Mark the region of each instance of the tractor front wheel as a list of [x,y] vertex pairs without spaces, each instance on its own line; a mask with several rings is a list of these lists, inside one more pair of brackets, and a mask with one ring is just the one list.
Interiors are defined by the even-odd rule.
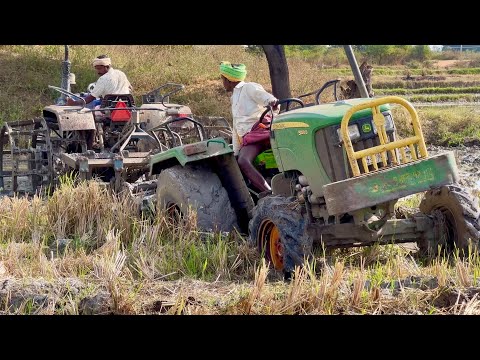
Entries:
[[305,257],[310,255],[312,247],[312,241],[305,233],[305,229],[307,222],[302,213],[300,204],[296,203],[294,198],[286,198],[282,196],[267,196],[259,200],[256,207],[253,210],[253,216],[249,223],[249,240],[251,244],[257,247],[259,251],[271,264],[276,270],[286,273],[290,273],[296,265],[302,265]]
[[435,227],[435,239],[430,241],[426,240],[419,242],[419,247],[422,252],[434,255],[438,254],[439,248],[448,253],[452,253],[457,247],[460,256],[464,256],[468,254],[469,250],[477,250],[480,237],[480,225],[479,221],[480,213],[478,198],[471,195],[457,185],[449,185],[427,191],[419,206],[420,212],[433,216]]

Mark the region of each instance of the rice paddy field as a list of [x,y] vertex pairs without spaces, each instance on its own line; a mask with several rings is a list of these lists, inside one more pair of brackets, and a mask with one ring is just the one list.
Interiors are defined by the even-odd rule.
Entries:
[[[95,181],[76,184],[66,178],[59,189],[47,198],[0,197],[0,314],[84,315],[101,314],[268,315],[331,315],[369,314],[480,315],[480,257],[475,253],[463,258],[454,253],[447,257],[422,257],[417,254],[415,244],[375,246],[324,251],[320,248],[305,266],[297,269],[291,281],[284,281],[283,276],[270,267],[244,235],[237,233],[203,233],[196,228],[194,211],[183,225],[172,225],[161,212],[150,218],[139,217],[136,205],[127,197],[113,195]],[[417,66],[373,64],[372,86],[376,96],[398,95],[412,102],[419,114],[427,144],[431,152],[454,150],[462,175],[462,184],[478,195],[480,156],[480,68],[476,56],[466,56],[450,59],[434,58]],[[218,74],[218,65],[222,59],[245,63],[249,72],[248,79],[262,84],[267,90],[271,90],[268,66],[264,55],[248,52],[241,46],[165,46],[75,45],[70,47],[70,58],[80,91],[97,78],[89,63],[97,55],[105,53],[112,57],[113,67],[124,70],[133,85],[135,99],[166,82],[182,83],[186,88],[173,99],[190,107],[195,115],[223,116],[231,121],[228,95],[224,93]],[[53,45],[32,46],[2,45],[0,51],[0,122],[33,118],[41,113],[41,109],[55,100],[55,93],[48,89],[48,85],[59,86],[63,46]],[[289,57],[288,62],[292,95],[297,96],[315,90],[328,80],[339,78],[344,82],[353,78],[344,58],[333,60]],[[393,108],[399,135],[406,136],[409,130],[402,111]],[[420,200],[420,195],[400,200],[399,207],[415,209]],[[322,101],[332,101],[332,95],[326,94]]]

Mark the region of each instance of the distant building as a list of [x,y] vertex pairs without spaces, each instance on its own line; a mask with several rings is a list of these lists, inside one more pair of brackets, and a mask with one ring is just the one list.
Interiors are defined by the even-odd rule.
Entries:
[[465,51],[480,52],[480,45],[443,45],[442,51],[459,51],[463,52]]

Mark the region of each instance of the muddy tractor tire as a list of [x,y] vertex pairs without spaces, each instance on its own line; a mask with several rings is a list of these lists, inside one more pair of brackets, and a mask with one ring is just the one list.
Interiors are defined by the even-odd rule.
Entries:
[[163,210],[173,220],[178,220],[178,217],[183,217],[188,214],[189,208],[195,210],[197,215],[197,226],[200,231],[232,231],[237,225],[237,219],[235,211],[232,207],[227,193],[217,175],[207,165],[188,165],[184,167],[178,165],[171,168],[166,169],[161,172],[158,178],[157,185],[157,210]]
[[480,235],[480,225],[479,221],[480,213],[478,198],[468,193],[460,187],[455,185],[450,185],[427,191],[419,206],[420,212],[433,216],[435,225],[435,240],[428,241],[424,240],[418,243],[421,252],[437,256],[439,247],[448,253],[453,253],[457,247],[460,256],[464,256],[468,254],[469,250],[478,251],[478,246]]
[[307,224],[306,218],[298,208],[299,204],[295,202],[293,197],[289,198],[281,196],[269,196],[260,199],[253,210],[253,216],[249,223],[249,240],[251,245],[256,246],[258,250],[274,268],[287,274],[292,272],[296,266],[300,266],[304,263],[304,258],[311,255],[312,243],[311,239],[305,234],[305,228]]

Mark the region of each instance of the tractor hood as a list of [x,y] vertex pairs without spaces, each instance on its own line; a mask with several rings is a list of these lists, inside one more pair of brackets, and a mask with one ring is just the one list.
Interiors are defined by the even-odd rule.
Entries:
[[[340,125],[342,118],[349,109],[355,105],[367,102],[373,100],[370,98],[358,98],[323,104],[296,109],[286,112],[274,117],[272,129],[281,129],[285,127],[294,127],[292,123],[293,121],[298,122],[305,121],[308,125],[314,123],[322,128],[334,125]],[[353,120],[367,117],[372,115],[371,109],[365,109],[355,113],[350,119]],[[390,109],[390,105],[386,104],[379,107],[382,112]],[[283,123],[289,123],[284,125],[282,125]]]

